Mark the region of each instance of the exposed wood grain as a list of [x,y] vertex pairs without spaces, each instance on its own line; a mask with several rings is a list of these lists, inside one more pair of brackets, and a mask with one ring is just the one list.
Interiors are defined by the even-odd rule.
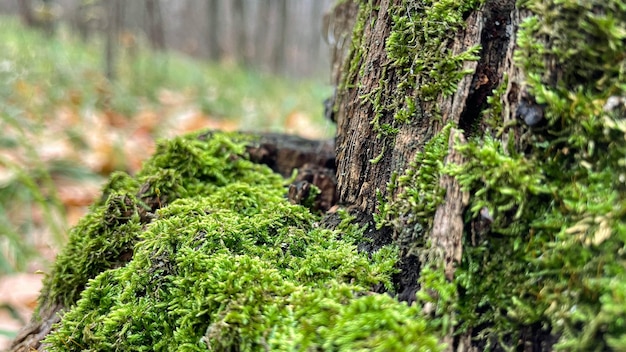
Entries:
[[[463,218],[463,212],[469,201],[469,194],[462,192],[459,183],[454,177],[447,175],[442,175],[440,181],[440,185],[446,192],[444,201],[436,210],[433,222],[432,237],[432,244],[439,257],[443,259],[446,277],[452,281],[454,276],[455,266],[461,262],[462,254]],[[445,164],[462,164],[464,160],[461,154],[453,147],[459,143],[466,143],[462,131],[456,129],[452,129],[450,134],[448,156],[446,157]]]

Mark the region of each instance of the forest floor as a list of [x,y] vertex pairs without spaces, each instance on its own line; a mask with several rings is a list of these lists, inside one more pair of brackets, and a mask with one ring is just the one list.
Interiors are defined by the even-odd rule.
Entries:
[[137,39],[122,41],[122,54],[118,62],[118,78],[114,83],[102,76],[101,49],[98,43],[84,43],[60,29],[52,39],[21,26],[14,19],[0,18],[0,135],[0,224],[0,303],[0,350],[4,349],[35,308],[41,281],[65,241],[67,232],[88,210],[110,172],[121,170],[133,174],[154,151],[158,139],[202,129],[288,132],[311,138],[328,138],[334,134],[334,125],[323,118],[323,101],[330,93],[330,88],[319,82],[298,82],[242,69],[232,64],[206,64],[173,54],[156,54],[143,49]]

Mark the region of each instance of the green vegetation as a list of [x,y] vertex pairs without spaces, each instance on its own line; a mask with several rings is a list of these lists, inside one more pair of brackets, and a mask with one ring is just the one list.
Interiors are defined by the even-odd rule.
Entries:
[[[378,193],[379,207],[379,214],[374,215],[378,230],[384,226],[393,226],[399,231],[419,232],[421,234],[432,227],[432,220],[437,207],[441,203],[444,191],[439,184],[439,177],[442,173],[444,159],[448,152],[448,138],[453,125],[449,124],[425,145],[422,152],[418,152],[413,160],[406,169],[404,174],[398,177],[397,173],[393,175],[387,186],[387,197],[383,199],[382,194]],[[395,189],[401,190],[396,197],[390,196],[395,193]],[[426,243],[421,241],[415,244],[422,246]],[[408,224],[415,227],[406,228]],[[397,219],[403,219],[400,223]]]
[[[480,238],[479,247],[467,246],[458,282],[469,298],[461,304],[465,326],[475,326],[489,321],[496,336],[514,331],[516,325],[540,324],[560,337],[555,347],[562,350],[622,350],[626,344],[625,256],[626,230],[624,223],[626,212],[625,180],[626,130],[623,124],[625,110],[623,99],[626,95],[625,60],[623,53],[626,49],[626,23],[617,21],[626,17],[626,8],[618,1],[564,1],[549,3],[529,0],[521,3],[534,14],[524,21],[519,36],[516,63],[525,70],[529,91],[542,106],[548,128],[533,132],[527,152],[521,153],[488,137],[459,148],[469,159],[468,164],[450,169],[467,191],[474,193],[471,206],[473,217],[483,207],[488,207],[494,217],[490,238]],[[547,76],[546,70],[558,69],[559,78]],[[503,278],[508,278],[506,287],[502,285]],[[619,102],[611,107],[610,100]]]
[[[269,349],[273,351],[318,350],[439,351],[438,340],[415,304],[411,307],[386,295],[369,292],[372,286],[381,284],[391,290],[391,277],[398,254],[394,247],[384,247],[373,253],[358,252],[356,244],[362,237],[362,231],[347,215],[335,231],[321,229],[314,223],[319,219],[305,207],[290,204],[285,197],[284,180],[266,167],[247,161],[244,140],[233,134],[214,133],[207,136],[195,134],[161,143],[155,156],[149,160],[134,179],[118,173],[105,188],[106,199],[93,207],[92,212],[71,232],[69,244],[57,260],[54,271],[45,283],[44,296],[70,307],[53,333],[45,339],[50,351],[174,350],[217,351]],[[133,259],[126,263],[119,260],[129,250]],[[146,210],[156,208],[155,215],[146,216]]]
[[[362,103],[369,102],[373,107],[374,112],[371,123],[379,138],[384,137],[393,137],[398,131],[399,124],[423,117],[423,112],[418,111],[422,101],[433,101],[438,95],[449,96],[455,92],[458,82],[473,71],[462,70],[465,61],[475,61],[479,59],[480,46],[475,46],[462,53],[454,54],[448,44],[465,24],[464,16],[482,3],[480,0],[462,1],[447,0],[443,1],[429,1],[404,1],[399,5],[391,6],[388,10],[392,20],[391,31],[385,43],[385,50],[389,62],[382,67],[381,78],[377,87],[360,97]],[[364,59],[370,49],[363,41],[363,33],[367,25],[374,26],[374,22],[369,24],[365,23],[371,12],[380,10],[373,7],[371,2],[363,1],[354,30],[349,67],[341,88],[346,89],[357,77],[363,77],[366,69]],[[396,79],[393,83],[387,81],[387,70],[394,70]],[[385,123],[380,119],[391,114],[394,120]],[[439,116],[438,111],[432,111],[433,116]]]
[[[78,101],[83,109],[110,109],[131,118],[145,104],[159,104],[159,94],[164,90],[183,92],[209,116],[234,119],[249,118],[250,128],[267,128],[268,121],[275,122],[272,128],[280,129],[285,117],[293,111],[304,111],[323,120],[322,102],[329,94],[330,90],[318,82],[296,82],[228,65],[204,64],[174,53],[158,53],[145,49],[138,37],[135,46],[121,46],[121,56],[118,61],[118,81],[111,83],[103,77],[102,48],[99,42],[84,43],[73,36],[66,30],[60,30],[58,37],[51,38],[23,27],[12,18],[2,18],[0,29],[1,47],[3,54],[0,76],[2,80],[0,92],[3,101],[21,109],[25,109],[23,99],[35,98],[36,110],[27,112],[40,116],[48,109],[52,109],[71,100]],[[28,90],[19,95],[20,85]]]
[[[489,348],[515,349],[525,330],[555,337],[558,350],[623,350],[626,345],[626,161],[626,77],[626,23],[626,9],[620,1],[553,1],[525,0],[517,4],[531,12],[518,33],[517,65],[526,73],[525,87],[544,111],[545,127],[527,128],[522,150],[501,141],[503,112],[497,97],[506,93],[504,84],[499,85],[484,114],[492,130],[456,147],[467,160],[463,165],[441,165],[447,149],[449,126],[435,136],[407,169],[393,174],[388,193],[401,186],[399,197],[381,200],[378,226],[413,225],[409,234],[427,234],[435,208],[442,198],[437,178],[444,173],[454,176],[471,196],[465,222],[463,257],[452,282],[447,280],[439,262],[422,267],[416,304],[410,307],[390,297],[369,292],[374,284],[390,287],[399,250],[389,246],[369,255],[355,249],[363,231],[352,224],[348,216],[335,232],[318,228],[316,214],[284,200],[283,180],[264,167],[248,162],[240,136],[217,133],[206,136],[196,134],[161,143],[157,153],[135,177],[117,172],[104,189],[102,198],[70,234],[70,242],[46,282],[45,292],[70,308],[47,341],[52,351],[162,349],[211,350],[438,350],[441,336],[469,331]],[[462,75],[458,58],[443,50],[445,38],[463,25],[462,14],[476,8],[480,2],[422,1],[419,7],[394,7],[394,32],[387,44],[387,54],[396,59],[393,68],[407,74],[409,86],[390,87],[399,100],[381,101],[388,88],[361,98],[383,111],[399,111],[393,122],[418,117],[417,107],[440,94],[449,94]],[[351,63],[343,88],[364,72],[362,35],[372,3],[364,3],[357,22]],[[430,62],[410,51],[419,44],[445,55]],[[376,115],[372,123],[385,136],[393,136],[396,125],[376,126]],[[427,236],[409,239],[428,250]],[[477,48],[463,54],[463,60],[474,59]],[[413,78],[417,64],[427,65]],[[492,220],[480,214],[486,208]],[[558,75],[545,74],[558,67]],[[445,30],[428,27],[439,23]],[[132,261],[122,260],[132,252]]]
[[[465,218],[463,257],[452,284],[447,282],[438,262],[422,268],[418,301],[435,306],[434,320],[430,320],[431,327],[440,326],[442,335],[452,330],[459,334],[469,331],[484,340],[486,350],[495,346],[513,350],[525,330],[532,329],[542,336],[554,335],[557,350],[623,350],[626,345],[626,225],[626,125],[623,120],[626,113],[626,22],[626,9],[621,1],[526,1],[517,4],[534,14],[524,21],[518,34],[519,48],[515,54],[516,64],[525,71],[526,82],[519,82],[543,111],[544,127],[525,130],[522,149],[515,149],[513,138],[500,140],[510,126],[502,126],[504,112],[499,100],[506,92],[506,76],[488,100],[484,116],[489,129],[466,144],[456,146],[468,162],[461,165],[441,166],[445,151],[445,130],[434,137],[407,168],[393,173],[387,191],[401,190],[397,198],[380,198],[377,226],[394,226],[398,240],[410,240],[421,255],[430,246],[421,235],[427,230],[440,194],[437,179],[444,173],[455,176],[471,199]],[[417,35],[407,36],[411,31],[393,31],[387,44],[388,54],[408,62],[416,56],[408,53],[421,42],[413,38],[430,38],[430,26],[439,22],[431,21],[419,28]],[[407,103],[391,105],[388,111],[398,111],[400,117],[414,99],[411,94],[403,93]],[[399,82],[423,82],[419,87],[428,87],[429,72]],[[386,106],[377,93],[378,87],[369,98],[375,106]],[[414,21],[419,16],[405,16],[393,27]],[[430,100],[429,90],[422,89],[417,96],[424,101]],[[357,69],[362,53],[358,53],[351,69]],[[454,79],[438,80],[438,84],[454,84]],[[486,210],[493,222],[480,214]],[[418,2],[423,9],[430,2]],[[411,14],[406,7],[398,12]],[[423,113],[438,116],[435,111]]]

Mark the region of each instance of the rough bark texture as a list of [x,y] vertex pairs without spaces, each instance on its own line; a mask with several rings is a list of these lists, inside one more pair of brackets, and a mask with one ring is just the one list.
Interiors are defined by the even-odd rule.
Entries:
[[[467,14],[465,28],[456,33],[454,40],[448,46],[456,56],[479,43],[482,48],[479,61],[466,61],[462,68],[473,72],[461,80],[455,93],[447,97],[440,96],[432,101],[418,101],[418,118],[400,126],[392,142],[384,138],[377,138],[377,133],[372,127],[372,118],[375,113],[372,101],[361,98],[376,89],[385,80],[383,97],[389,96],[402,78],[397,68],[391,65],[385,49],[392,21],[390,8],[404,4],[401,0],[374,0],[374,9],[365,20],[362,46],[368,49],[359,62],[360,73],[351,75],[347,72],[351,56],[344,61],[343,74],[352,80],[343,82],[345,89],[338,91],[335,117],[338,125],[336,152],[339,203],[349,207],[364,224],[372,224],[371,215],[377,212],[377,192],[385,193],[393,172],[402,173],[418,152],[422,151],[425,144],[449,122],[453,122],[460,128],[451,132],[450,143],[463,141],[475,134],[483,134],[487,126],[482,113],[492,92],[508,77],[506,92],[502,97],[505,125],[516,119],[516,109],[524,98],[523,73],[513,64],[513,53],[516,46],[516,32],[524,16],[515,6],[515,0],[486,0],[480,9]],[[451,281],[454,276],[454,268],[461,260],[461,246],[464,229],[463,218],[469,195],[462,193],[457,182],[450,177],[443,177],[440,186],[448,192],[433,218],[433,227],[428,235],[436,251],[426,261],[433,263],[443,259],[446,276]],[[396,278],[398,299],[413,301],[418,287],[419,272],[425,261],[400,243],[402,256],[398,265],[401,271]],[[445,339],[449,350],[468,351],[481,350],[486,346],[470,331],[452,339],[452,331]],[[550,350],[549,337],[544,334],[543,343],[530,332],[533,328],[529,327],[518,344],[526,350]],[[512,138],[518,149],[522,147],[520,127],[511,126],[501,138],[506,142]],[[386,243],[391,235],[389,228],[378,231],[368,231],[369,236],[381,243]],[[451,145],[447,162],[459,162],[460,158]],[[380,124],[393,122],[392,110],[382,116]],[[484,225],[485,219],[475,219],[473,227]],[[438,109],[439,119],[432,112]],[[383,157],[372,163],[383,152]],[[395,193],[403,191],[396,188]]]
[[[338,128],[336,148],[340,203],[352,205],[365,213],[373,213],[375,209],[376,190],[384,190],[393,170],[403,170],[425,143],[448,122],[454,122],[467,133],[472,131],[474,126],[481,123],[480,114],[487,98],[507,73],[509,77],[511,96],[507,102],[511,118],[516,107],[519,71],[512,63],[512,53],[515,46],[515,34],[520,18],[512,0],[487,1],[479,11],[474,11],[468,15],[466,28],[457,34],[451,46],[453,53],[458,54],[477,44],[482,44],[481,59],[477,62],[469,61],[464,64],[464,69],[471,69],[476,72],[462,79],[455,94],[446,98],[440,97],[434,102],[421,102],[419,109],[423,114],[421,118],[401,126],[393,146],[383,146],[384,139],[378,139],[370,123],[373,113],[373,107],[369,101],[362,102],[360,97],[377,88],[381,79],[396,83],[400,79],[394,67],[390,67],[385,50],[385,43],[390,31],[389,6],[401,4],[401,0],[381,0],[379,11],[373,11],[366,22],[376,21],[374,27],[366,27],[364,34],[365,46],[370,48],[362,66],[366,68],[363,76],[355,75],[353,82],[345,82],[350,88],[339,92],[337,118]],[[433,121],[432,111],[435,105],[440,107],[442,121]],[[389,149],[378,163],[369,162],[379,155],[384,148]],[[380,123],[391,121],[393,115],[387,114]],[[388,84],[392,89],[396,84]]]
[[[337,119],[338,124],[337,153],[338,166],[339,198],[341,203],[353,205],[359,210],[368,213],[373,213],[375,209],[376,190],[384,190],[393,170],[403,170],[423,146],[444,125],[433,121],[431,111],[433,104],[440,104],[444,124],[451,121],[460,122],[462,111],[467,110],[472,80],[471,76],[464,78],[454,96],[431,103],[423,103],[421,110],[423,117],[401,127],[395,139],[395,145],[389,146],[383,145],[370,125],[373,108],[370,103],[361,103],[360,97],[377,87],[381,79],[393,82],[398,81],[394,68],[390,67],[385,50],[385,42],[389,34],[390,26],[389,7],[393,1],[381,1],[379,11],[374,11],[366,22],[375,19],[375,27],[367,27],[364,34],[366,46],[370,48],[369,55],[364,58],[365,76],[355,76],[358,82],[348,82],[356,87],[340,92]],[[470,15],[466,31],[458,36],[453,46],[455,53],[460,53],[479,42],[483,14],[477,11]],[[377,163],[370,162],[386,149],[386,155]],[[465,68],[476,68],[476,62],[467,62]],[[389,121],[394,117],[384,116],[384,120]],[[393,88],[395,84],[388,84],[387,87]],[[386,70],[375,69],[386,66]]]
[[38,315],[37,319],[33,318],[25,327],[21,329],[19,333],[13,341],[10,351],[21,352],[38,351],[41,345],[41,340],[49,334],[53,325],[60,321],[60,317],[59,313],[65,308],[60,304],[55,304],[53,305],[41,310]]
[[[463,215],[464,209],[468,204],[469,196],[466,192],[462,192],[458,182],[454,177],[447,175],[443,175],[440,181],[440,185],[446,192],[443,204],[438,207],[433,220],[432,239],[434,248],[439,251],[438,256],[444,259],[445,271],[446,276],[449,280],[453,279],[455,265],[461,262],[462,254]],[[445,163],[448,164],[452,163],[461,164],[463,159],[459,152],[454,149],[455,143],[465,143],[461,130],[453,129],[450,134],[449,143],[449,151]]]
[[258,135],[258,140],[250,144],[248,148],[248,152],[252,161],[267,165],[275,171],[286,177],[290,176],[293,170],[307,164],[317,165],[331,170],[335,170],[334,142],[331,140],[320,141],[310,140],[295,136],[269,133]]

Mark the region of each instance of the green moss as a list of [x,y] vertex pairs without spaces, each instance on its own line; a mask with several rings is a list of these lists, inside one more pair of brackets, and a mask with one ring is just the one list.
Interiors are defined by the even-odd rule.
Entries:
[[[371,124],[378,137],[389,140],[385,144],[391,145],[401,125],[423,117],[422,106],[424,102],[433,101],[439,96],[449,96],[455,92],[459,81],[474,70],[462,70],[464,61],[475,61],[479,59],[480,46],[475,46],[462,53],[454,54],[449,45],[458,31],[465,27],[465,15],[480,6],[482,0],[455,1],[451,0],[441,1],[424,0],[422,1],[404,1],[399,5],[391,6],[388,10],[391,21],[391,31],[385,42],[385,52],[389,61],[381,67],[380,79],[376,87],[367,87],[368,92],[359,97],[361,104],[371,104],[373,111]],[[361,88],[359,80],[372,67],[367,67],[364,58],[368,56],[369,48],[364,41],[363,34],[372,12],[380,10],[369,1],[361,1],[359,14],[354,28],[350,53],[346,72],[339,87],[340,91],[352,88]],[[439,117],[438,107],[434,106],[432,111],[425,112],[427,116]],[[371,163],[376,163],[384,156],[384,151],[376,158],[372,159]],[[394,75],[393,81],[388,78],[390,74]],[[375,22],[368,24],[373,27]]]
[[266,168],[255,164],[245,159],[245,144],[236,141],[244,137],[220,133],[214,135],[208,142],[197,134],[176,138],[169,142],[161,142],[154,157],[148,161],[141,172],[134,179],[123,173],[115,173],[103,189],[103,198],[92,207],[91,212],[70,231],[68,244],[58,257],[51,275],[45,280],[44,295],[50,297],[49,304],[59,302],[67,306],[74,304],[87,281],[103,271],[123,264],[123,257],[131,255],[138,235],[138,231],[147,220],[142,220],[140,215],[165,206],[176,199],[192,194],[197,195],[209,194],[218,187],[236,180],[254,185],[259,182],[281,187],[283,180]]
[[[623,283],[626,276],[626,161],[626,97],[625,67],[626,24],[618,19],[626,18],[626,9],[620,1],[558,1],[551,2],[528,0],[519,4],[533,13],[522,25],[518,35],[517,65],[527,74],[523,84],[543,110],[547,127],[528,131],[524,150],[515,150],[513,144],[505,145],[498,138],[505,129],[501,99],[505,93],[507,77],[493,93],[482,116],[491,130],[457,149],[468,161],[462,165],[441,166],[447,150],[445,134],[435,136],[402,175],[395,171],[388,185],[387,194],[399,193],[396,198],[380,198],[377,226],[393,226],[401,236],[405,232],[412,237],[396,239],[410,241],[422,249],[430,247],[426,237],[435,208],[441,198],[438,180],[441,173],[453,174],[472,198],[465,216],[466,223],[462,262],[456,270],[454,283],[447,282],[439,262],[422,267],[417,298],[423,305],[433,305],[430,327],[442,329],[439,333],[471,331],[482,339],[487,349],[494,347],[514,348],[525,328],[532,326],[556,337],[558,350],[622,350],[626,344],[625,296]],[[393,32],[388,43],[388,55],[397,55],[397,65],[404,67],[416,56],[409,52],[430,29],[431,22],[415,30]],[[396,121],[409,122],[413,113],[403,107],[418,100],[404,94],[404,104],[396,104],[378,112],[396,111]],[[376,105],[380,103],[384,89],[363,97]],[[410,22],[413,16],[395,21],[396,27]],[[411,76],[407,75],[400,84],[412,86]],[[428,100],[429,84],[419,91]],[[422,83],[431,76],[418,76]],[[446,92],[439,88],[433,96]]]
[[[396,248],[388,245],[373,253],[362,253],[356,250],[364,232],[346,215],[335,231],[319,228],[315,223],[320,219],[303,206],[291,204],[286,200],[283,179],[266,168],[247,161],[240,136],[215,133],[207,138],[197,134],[161,143],[157,153],[134,179],[124,174],[116,174],[106,187],[107,200],[93,209],[72,232],[70,242],[58,259],[54,271],[46,282],[46,291],[69,308],[45,342],[50,351],[175,350],[307,350],[341,350],[430,351],[439,349],[437,336],[415,305],[411,308],[387,295],[371,294],[371,287],[381,285],[393,290],[391,280],[398,254]],[[119,259],[125,251],[132,251],[132,260],[126,262]],[[146,211],[155,211],[151,217],[144,216]]]
[[[528,1],[519,4],[534,14],[522,23],[518,36],[517,64],[525,70],[527,90],[543,108],[548,127],[532,131],[527,147],[523,152],[512,150],[491,137],[474,140],[458,149],[469,159],[466,164],[447,168],[473,196],[466,221],[483,225],[467,233],[462,264],[457,272],[456,281],[464,295],[459,297],[458,308],[461,327],[485,329],[480,334],[493,344],[507,345],[504,341],[516,341],[522,326],[540,326],[559,338],[554,348],[561,350],[623,350],[626,340],[623,282],[626,275],[626,225],[626,177],[626,129],[623,123],[626,111],[620,99],[626,95],[625,67],[626,23],[616,20],[626,18],[626,9],[620,1]],[[492,99],[491,121],[497,122],[501,107]],[[479,213],[485,207],[493,217],[494,221],[481,220]]]

